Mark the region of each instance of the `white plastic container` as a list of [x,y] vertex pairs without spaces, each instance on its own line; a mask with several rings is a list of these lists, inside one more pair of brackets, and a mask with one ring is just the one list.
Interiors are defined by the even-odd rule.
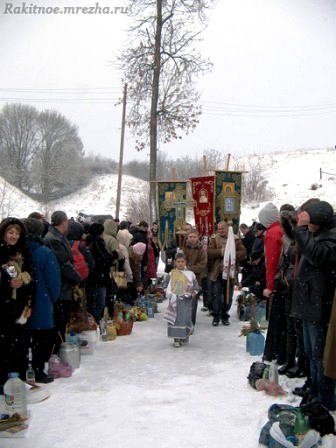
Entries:
[[78,345],[67,342],[61,344],[59,353],[61,361],[70,365],[73,371],[81,366],[80,365],[80,350]]
[[18,413],[22,417],[27,417],[27,411],[26,390],[24,382],[21,381],[19,377],[19,373],[14,372],[8,374],[8,379],[4,386],[5,405],[6,411],[9,415],[13,415],[14,413]]
[[81,343],[80,351],[81,355],[91,355],[95,352],[98,339],[98,335],[97,331],[93,330],[89,331],[84,331],[78,334],[79,337],[82,342]]

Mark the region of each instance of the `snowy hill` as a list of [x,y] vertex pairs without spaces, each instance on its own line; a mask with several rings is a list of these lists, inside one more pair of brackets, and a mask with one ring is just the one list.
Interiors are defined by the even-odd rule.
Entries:
[[[259,164],[270,189],[273,193],[273,202],[278,206],[284,203],[290,203],[297,207],[311,197],[317,197],[328,201],[336,208],[336,149],[317,149],[315,150],[304,150],[282,153],[265,154],[261,156],[246,156],[239,159],[240,166],[244,166],[246,171],[251,167]],[[115,208],[117,189],[118,175],[102,175],[94,178],[89,185],[76,192],[61,199],[50,203],[46,209],[39,203],[32,200],[13,187],[3,181],[0,182],[0,211],[3,217],[9,215],[21,217],[27,216],[31,211],[41,211],[48,216],[53,210],[62,209],[70,216],[76,216],[80,210],[92,214],[109,214],[115,215]],[[146,187],[147,183],[140,179],[124,175],[122,181],[122,190],[121,197],[120,218],[124,219],[126,215],[127,204],[129,196],[134,196]],[[264,203],[245,204],[242,209],[241,222],[251,223],[258,216],[258,212]],[[322,179],[320,179],[320,170],[322,170]],[[312,191],[312,184],[317,188]]]

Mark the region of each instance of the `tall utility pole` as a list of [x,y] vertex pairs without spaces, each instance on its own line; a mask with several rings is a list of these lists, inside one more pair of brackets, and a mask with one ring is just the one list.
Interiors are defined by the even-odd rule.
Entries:
[[126,117],[126,108],[127,88],[127,84],[124,85],[123,102],[122,118],[121,129],[120,152],[119,158],[118,175],[117,195],[116,202],[116,207],[115,218],[119,219],[120,204],[121,194],[122,172],[123,164],[124,140],[125,133]]

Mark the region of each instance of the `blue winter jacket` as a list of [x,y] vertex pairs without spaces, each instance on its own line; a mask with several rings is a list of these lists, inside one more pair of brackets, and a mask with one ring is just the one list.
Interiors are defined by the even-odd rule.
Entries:
[[61,277],[59,265],[55,255],[49,248],[44,245],[41,238],[34,236],[29,236],[29,246],[32,256],[33,265],[35,272],[34,278],[35,278],[36,295],[33,304],[32,314],[27,323],[27,328],[32,329],[50,329],[54,327],[53,312],[53,302],[59,298],[61,289]]

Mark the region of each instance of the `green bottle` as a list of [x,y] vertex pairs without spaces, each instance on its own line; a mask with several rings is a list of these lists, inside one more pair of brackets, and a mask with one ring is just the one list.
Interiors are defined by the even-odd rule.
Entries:
[[301,408],[298,408],[298,409],[294,425],[294,433],[298,441],[298,446],[300,446],[305,437],[306,433],[310,430],[309,424],[306,417],[302,412]]

